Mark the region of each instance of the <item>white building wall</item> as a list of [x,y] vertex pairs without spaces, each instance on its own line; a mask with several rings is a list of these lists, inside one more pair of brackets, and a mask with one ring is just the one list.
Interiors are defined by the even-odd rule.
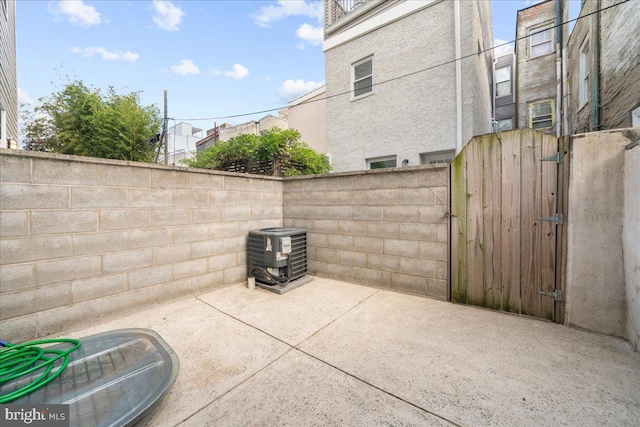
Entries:
[[326,119],[327,115],[326,98],[326,88],[325,86],[288,103],[288,120],[290,128],[299,131],[301,135],[301,139],[316,151],[323,154],[327,154],[327,142]]
[[[451,63],[406,77],[394,80],[401,76],[451,61],[456,58],[454,31],[455,24],[453,1],[439,1],[354,39],[332,47],[330,34],[324,44],[329,47],[325,52],[327,91],[327,127],[328,149],[335,172],[366,169],[366,159],[396,155],[399,166],[405,158],[410,166],[420,164],[420,153],[456,149],[456,95],[455,64]],[[490,62],[483,56],[471,65],[462,67],[463,97],[463,146],[474,134],[489,132],[491,124]],[[355,100],[351,100],[351,65],[373,54],[374,82],[375,86],[372,94]],[[472,21],[478,19],[479,12],[474,12],[475,2],[461,1],[462,54],[476,51],[482,31],[472,28]],[[486,70],[478,70],[479,62],[488,64]],[[484,41],[489,47],[493,41]]]
[[[196,142],[202,139],[202,135],[196,136],[193,135],[194,129],[190,123],[181,122],[168,129],[168,164],[181,166],[180,160],[191,157],[196,150]],[[199,134],[198,129],[196,129],[196,134]]]
[[8,139],[18,142],[18,106],[17,83],[16,58],[16,2],[12,0],[0,1],[0,110],[2,110],[0,121],[1,130],[0,147],[7,148],[18,148],[14,146],[8,147]]

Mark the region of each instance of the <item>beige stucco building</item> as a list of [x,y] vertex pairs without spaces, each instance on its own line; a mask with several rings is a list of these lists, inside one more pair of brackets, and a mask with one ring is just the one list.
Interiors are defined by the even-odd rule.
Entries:
[[492,119],[492,52],[493,40],[491,3],[487,1],[398,0],[366,1],[325,0],[325,35],[324,46],[326,69],[327,127],[328,153],[335,171],[345,171],[384,167],[425,164],[451,159],[475,135],[490,132]]
[[226,141],[236,136],[243,134],[250,134],[259,135],[263,132],[272,128],[289,129],[289,124],[285,119],[271,115],[268,115],[256,121],[251,121],[234,126],[228,123],[222,124],[211,129],[207,130],[207,136],[203,138],[196,143],[196,148],[198,152],[203,151],[207,148],[214,145],[218,141]]
[[326,86],[323,86],[312,91],[302,95],[288,103],[288,120],[290,129],[294,129],[299,131],[301,135],[301,139],[316,151],[323,154],[327,154],[327,134],[326,119],[327,115],[326,98]]
[[18,95],[16,61],[16,2],[13,0],[4,0],[0,2],[0,147],[7,148],[17,148],[18,134]]

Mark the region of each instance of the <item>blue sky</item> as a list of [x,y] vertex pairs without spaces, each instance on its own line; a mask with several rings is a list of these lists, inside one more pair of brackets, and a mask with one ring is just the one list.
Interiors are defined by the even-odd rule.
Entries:
[[[163,89],[168,90],[169,116],[178,119],[216,117],[265,110],[286,105],[287,101],[316,87],[324,81],[324,56],[322,50],[322,2],[313,0],[291,1],[251,1],[247,0],[171,1],[23,1],[17,1],[18,79],[20,101],[29,103],[56,90],[69,78],[81,80],[87,85],[103,88],[112,86],[121,91],[141,91],[143,104],[155,103],[162,109]],[[515,18],[517,10],[533,4],[536,0],[493,0],[494,38],[508,42],[515,37]],[[195,126],[206,129],[212,127],[214,120],[190,121]],[[223,120],[233,123],[241,123],[265,114]]]

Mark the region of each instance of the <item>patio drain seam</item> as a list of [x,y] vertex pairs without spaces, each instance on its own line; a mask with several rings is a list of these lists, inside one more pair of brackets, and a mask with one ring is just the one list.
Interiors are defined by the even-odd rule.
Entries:
[[356,308],[381,291],[376,289],[376,291],[342,314],[296,345],[292,345],[275,336],[224,311],[197,297],[195,298],[217,311],[276,340],[288,346],[288,350],[280,356],[215,399],[181,422],[185,422],[224,396],[279,360],[291,351],[296,350],[332,368],[337,370],[354,379],[400,401],[458,427],[461,427],[461,425],[438,414],[409,401],[369,382],[324,360],[299,348],[299,346]]
[[243,380],[220,395],[204,406],[188,416],[181,421],[175,424],[174,427],[178,427],[179,425],[184,423],[201,412],[214,403],[225,396],[251,379],[255,376],[275,363],[294,349],[290,346],[284,353],[255,372]]
[[381,392],[407,404],[415,408],[434,416],[451,424],[457,427],[462,427],[461,425],[447,418],[411,402],[395,394],[377,386],[363,379],[328,362],[301,349],[295,348],[300,352],[318,361],[343,373],[352,378]]
[[311,335],[300,342],[294,346],[296,349],[305,342],[312,338],[319,333],[331,325],[335,322],[343,317],[361,305],[366,301],[367,301],[375,295],[376,295],[382,290],[378,289],[349,309],[319,329]]

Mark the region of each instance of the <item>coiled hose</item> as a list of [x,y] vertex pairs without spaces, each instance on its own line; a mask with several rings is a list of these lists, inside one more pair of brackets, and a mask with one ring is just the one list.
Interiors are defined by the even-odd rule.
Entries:
[[252,276],[257,270],[263,273],[267,279],[270,279],[273,283],[271,284],[282,284],[280,285],[288,284],[291,280],[292,272],[291,260],[290,256],[287,256],[287,267],[288,275],[284,277],[274,275],[265,268],[259,266],[255,266],[250,269],[249,276]]
[[[58,339],[37,340],[16,345],[4,342],[0,342],[5,347],[0,349],[0,386],[28,375],[40,370],[44,371],[38,376],[34,375],[32,380],[23,386],[12,392],[0,395],[0,404],[5,404],[39,389],[55,379],[61,374],[70,362],[70,354],[81,346],[80,340],[62,338]],[[40,347],[41,344],[69,343],[73,346],[66,350],[49,349]],[[61,360],[57,367],[53,364]]]

